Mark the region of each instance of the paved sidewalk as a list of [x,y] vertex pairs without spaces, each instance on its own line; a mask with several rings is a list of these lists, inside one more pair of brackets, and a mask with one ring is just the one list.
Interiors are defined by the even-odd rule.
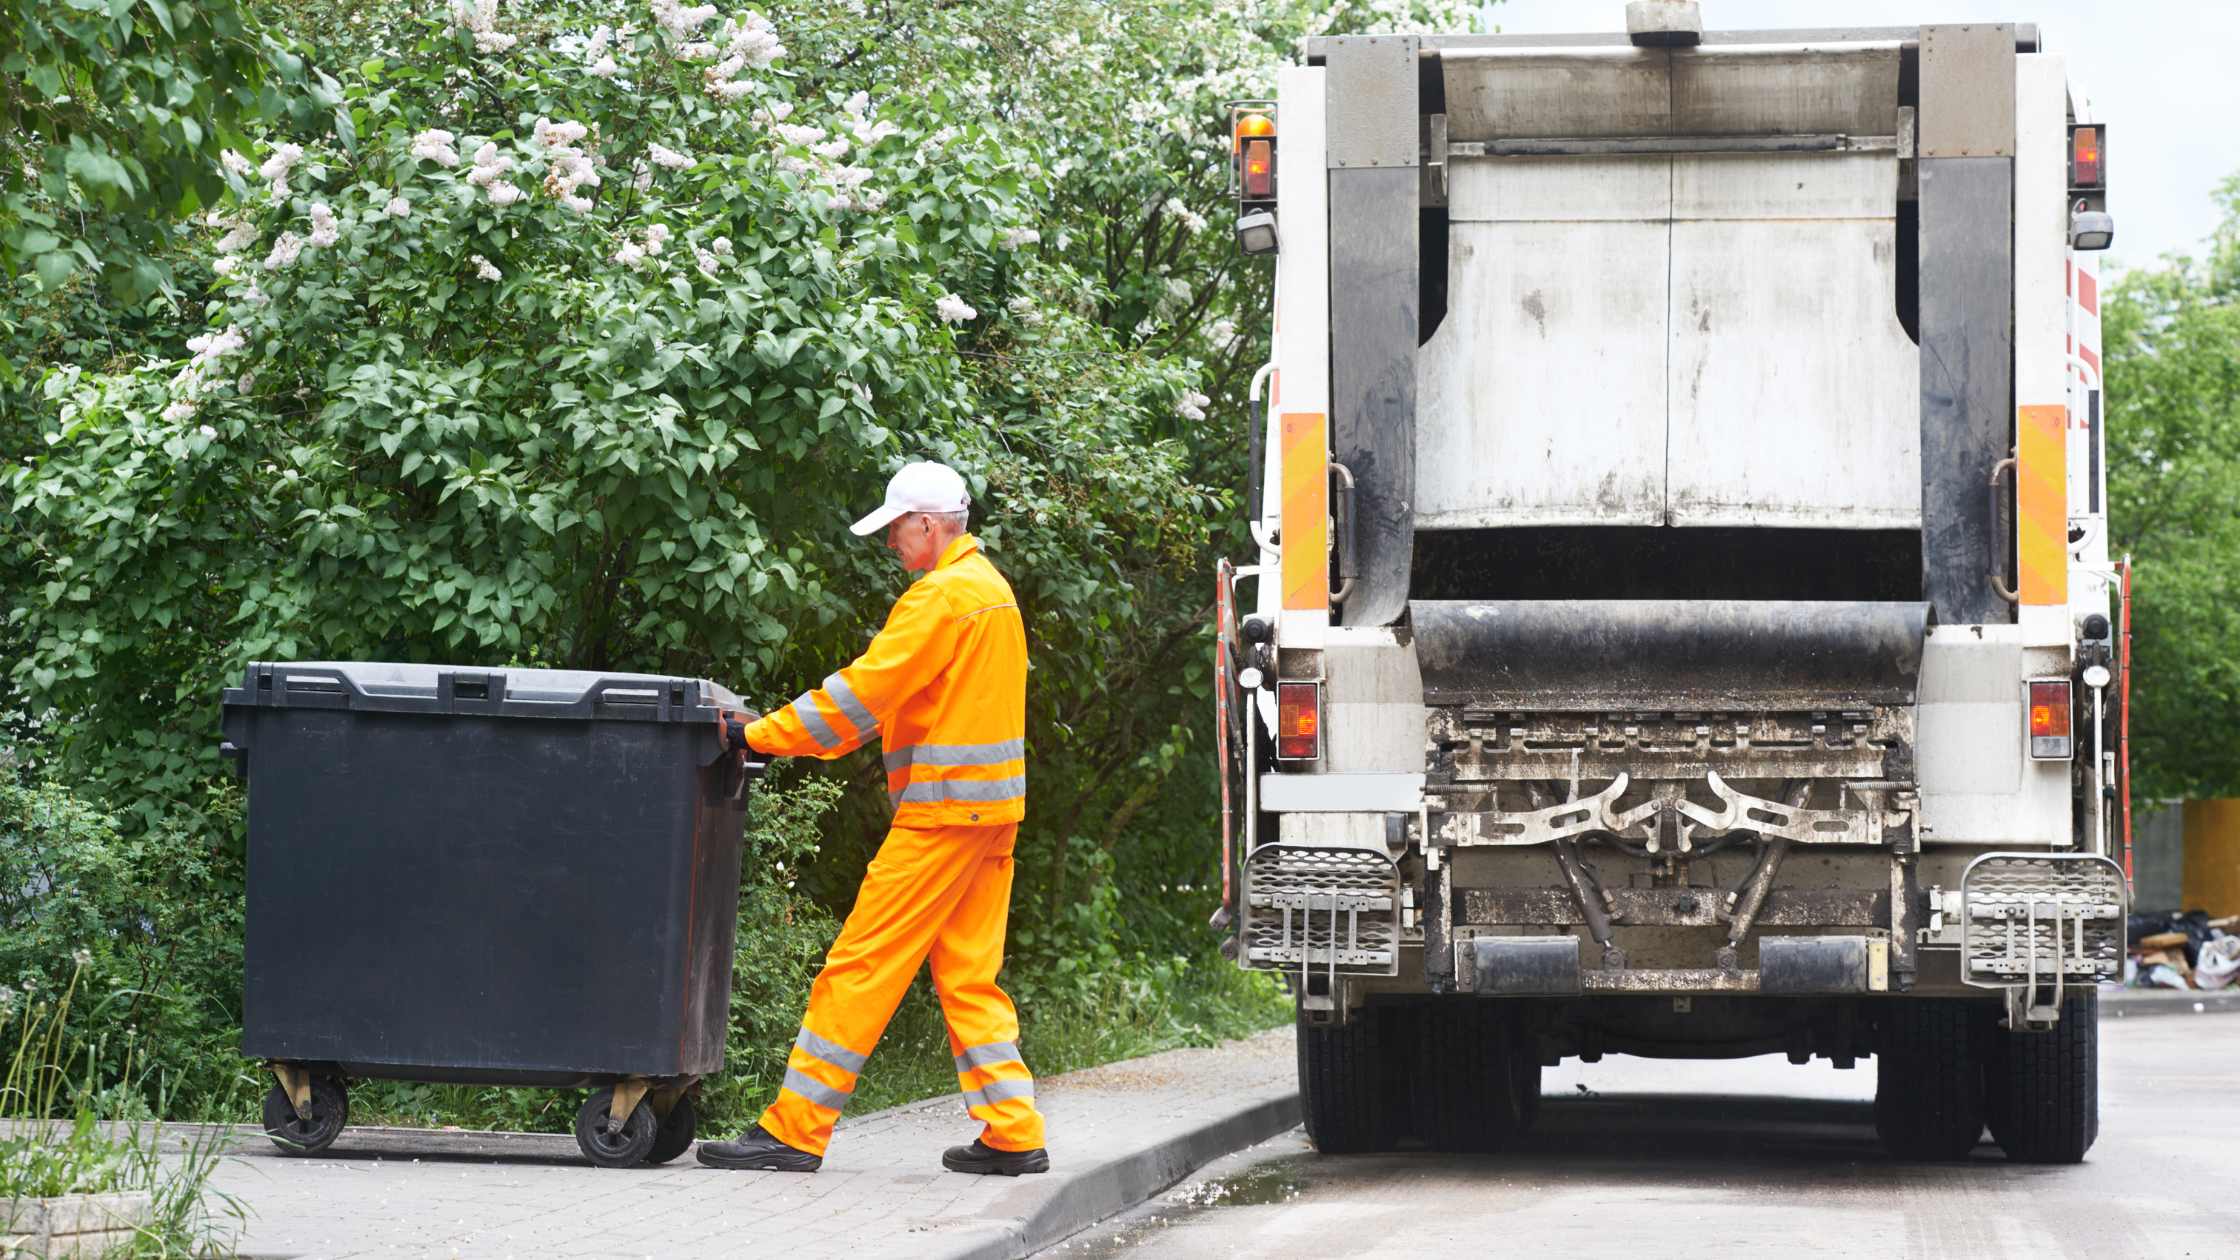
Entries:
[[2180,990],[2137,988],[2101,985],[2100,1001],[2103,1018],[2126,1018],[2138,1016],[2183,1015],[2240,1011],[2240,987],[2217,990]]
[[1282,1132],[1299,1122],[1291,1031],[1287,1028],[1210,1049],[1176,1051],[1037,1081],[1038,1102],[1048,1117],[1053,1173],[1016,1179],[947,1173],[938,1164],[943,1147],[969,1140],[978,1129],[952,1097],[842,1120],[823,1170],[815,1175],[726,1172],[702,1168],[689,1154],[664,1168],[617,1171],[589,1167],[569,1136],[352,1128],[321,1158],[282,1157],[258,1135],[243,1141],[213,1184],[244,1201],[254,1214],[237,1246],[244,1257],[608,1257],[783,1256],[787,1260],[966,1257],[993,1260],[1022,1256],[1155,1194],[1205,1162]]

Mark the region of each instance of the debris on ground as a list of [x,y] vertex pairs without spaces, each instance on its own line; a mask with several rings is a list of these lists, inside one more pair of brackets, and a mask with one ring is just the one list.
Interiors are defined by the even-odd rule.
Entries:
[[2234,986],[2240,979],[2240,915],[2213,918],[2204,910],[2144,912],[2130,914],[2127,926],[2129,953],[2126,969],[2126,985],[2137,988],[2213,990]]

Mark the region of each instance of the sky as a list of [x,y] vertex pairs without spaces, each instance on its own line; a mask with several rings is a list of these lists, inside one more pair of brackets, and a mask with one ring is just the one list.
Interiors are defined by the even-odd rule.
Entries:
[[[2035,22],[2045,51],[2064,54],[2071,83],[2082,90],[2108,128],[2109,208],[2117,221],[2117,238],[2109,257],[2118,269],[2150,265],[2169,252],[2195,252],[2219,221],[2211,193],[2224,178],[2240,172],[2240,73],[2233,60],[2240,43],[2240,4],[2230,0],[1701,0],[1708,29],[1764,29],[1811,26],[1898,26],[1971,21]],[[1511,33],[1623,30],[1624,0],[1502,0],[1487,9],[1487,22]]]

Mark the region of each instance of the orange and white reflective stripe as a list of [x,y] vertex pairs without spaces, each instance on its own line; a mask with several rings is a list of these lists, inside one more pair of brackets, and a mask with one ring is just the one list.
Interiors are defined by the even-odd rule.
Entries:
[[991,1107],[1014,1099],[1034,1099],[1034,1083],[1015,1042],[1004,1041],[969,1047],[955,1057],[955,1065],[967,1109]]
[[1025,796],[1024,739],[1012,739],[973,744],[922,744],[886,750],[883,760],[888,777],[891,804],[915,802],[991,803]]
[[1281,416],[1281,607],[1288,611],[1326,611],[1329,605],[1328,556],[1329,508],[1328,440],[1325,414],[1318,412],[1287,412]]
[[2016,492],[2017,552],[2020,603],[2027,605],[2063,605],[2068,597],[2065,404],[2022,405],[2018,410]]
[[814,1105],[836,1113],[844,1110],[852,1094],[857,1077],[867,1063],[867,1055],[853,1051],[804,1027],[800,1029],[788,1062],[781,1088],[796,1095]]

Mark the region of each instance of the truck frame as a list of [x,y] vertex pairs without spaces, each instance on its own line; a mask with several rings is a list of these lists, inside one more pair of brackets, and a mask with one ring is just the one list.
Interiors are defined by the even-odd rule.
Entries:
[[1878,1135],[1901,1158],[1961,1158],[1989,1131],[2012,1160],[2079,1161],[2097,1132],[2096,983],[2120,978],[2128,885],[2118,592],[2129,574],[2107,551],[2096,250],[2108,244],[2103,127],[2029,24],[1705,33],[1693,3],[1634,3],[1626,35],[1309,38],[1270,100],[1233,109],[1241,248],[1275,261],[1272,359],[1255,380],[1249,563],[1220,565],[1217,619],[1225,948],[1241,967],[1277,974],[1296,999],[1306,1127],[1320,1150],[1495,1149],[1532,1122],[1541,1070],[1572,1056],[1875,1058]]

